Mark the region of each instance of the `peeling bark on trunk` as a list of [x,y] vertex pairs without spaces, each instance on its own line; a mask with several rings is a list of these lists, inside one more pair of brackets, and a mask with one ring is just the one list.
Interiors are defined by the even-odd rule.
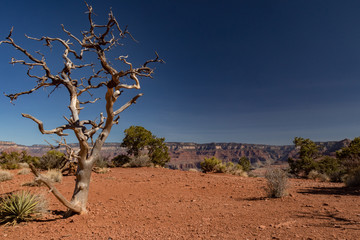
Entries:
[[90,182],[92,170],[92,165],[82,167],[81,168],[79,164],[78,169],[78,170],[76,174],[76,182],[74,192],[71,201],[72,204],[79,206],[81,209],[80,215],[87,212],[86,208],[90,186]]

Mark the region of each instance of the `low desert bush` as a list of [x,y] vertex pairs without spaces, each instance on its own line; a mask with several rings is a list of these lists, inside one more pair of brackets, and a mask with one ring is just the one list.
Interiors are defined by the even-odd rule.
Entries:
[[229,162],[225,164],[226,169],[225,172],[229,174],[235,175],[238,176],[246,177],[248,176],[246,171],[244,171],[243,166],[239,164],[234,164],[233,162]]
[[7,180],[11,180],[13,178],[13,174],[12,174],[8,171],[0,170],[0,182],[7,181]]
[[50,169],[45,175],[45,177],[49,178],[51,181],[56,182],[61,182],[62,180],[63,175],[62,174],[60,170],[56,169]]
[[287,172],[281,169],[277,168],[270,168],[266,170],[265,177],[267,180],[267,187],[266,189],[268,193],[268,196],[271,197],[279,198],[288,195],[287,190],[289,186]]
[[16,173],[19,175],[26,175],[30,173],[32,171],[28,168],[23,168]]
[[215,157],[210,157],[212,158],[205,158],[203,162],[200,162],[200,166],[202,171],[205,173],[209,172],[220,173],[225,173],[240,176],[247,176],[247,174],[243,169],[242,165],[238,164],[234,164],[233,162],[228,162],[225,164],[220,160]]
[[110,172],[110,168],[104,167],[93,167],[93,168],[92,170],[96,173],[100,174],[104,174]]
[[216,158],[217,157],[212,157],[210,158],[205,158],[203,162],[200,163],[201,168],[204,173],[211,172],[225,172],[227,166],[223,165],[222,161]]
[[47,203],[44,197],[38,194],[34,194],[28,191],[22,191],[16,192],[11,194],[3,199],[2,200],[0,206],[0,222],[2,223],[15,224],[19,222],[32,220],[35,219],[43,213],[45,213],[47,208]]
[[35,165],[37,167],[44,170],[55,169],[61,169],[66,163],[65,154],[61,152],[54,150],[50,150],[52,151],[49,151],[40,158],[39,163]]
[[133,168],[140,167],[148,167],[152,166],[152,163],[148,155],[142,155],[140,156],[131,158],[129,162],[123,165],[123,167],[129,167]]
[[131,159],[130,157],[124,154],[120,154],[122,155],[119,155],[115,157],[111,160],[112,165],[115,167],[121,167],[125,164],[129,163]]
[[21,162],[19,163],[18,164],[19,168],[24,169],[29,168],[29,164],[26,162]]
[[359,187],[360,185],[360,168],[357,168],[357,169],[348,175],[345,180],[345,185],[348,187]]
[[108,168],[110,165],[108,159],[104,157],[99,157],[95,162],[94,166],[100,168]]
[[0,164],[3,169],[10,169],[8,170],[14,169],[18,169],[22,167],[26,163],[30,163],[37,164],[39,160],[37,157],[35,157],[28,155],[26,151],[19,152],[15,151],[9,153],[5,152],[1,152],[0,157]]
[[241,157],[239,160],[239,164],[242,168],[243,171],[248,172],[250,171],[251,167],[251,163],[249,159],[245,157]]
[[325,173],[319,173],[319,172],[315,170],[311,170],[308,175],[307,177],[310,179],[317,180],[319,180],[323,182],[328,182],[332,179]]

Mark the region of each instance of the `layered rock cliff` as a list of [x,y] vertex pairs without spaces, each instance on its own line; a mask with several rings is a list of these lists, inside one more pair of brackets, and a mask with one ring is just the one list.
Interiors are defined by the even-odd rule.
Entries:
[[[247,157],[254,166],[260,166],[264,164],[273,164],[286,162],[289,157],[296,157],[298,150],[292,145],[277,146],[256,144],[228,143],[216,143],[200,144],[192,143],[168,142],[169,152],[171,158],[170,165],[175,168],[184,169],[199,167],[200,162],[206,157],[210,157],[214,156],[226,162],[231,161],[236,162],[241,157]],[[0,141],[0,151],[26,151],[30,154],[36,156],[41,156],[51,149],[46,145],[35,145],[29,146],[19,145],[13,142],[8,142]],[[320,147],[321,154],[334,156],[336,151],[349,144],[351,140],[345,139],[346,140],[339,141],[323,142],[317,143]],[[105,143],[102,149],[102,155],[110,159],[120,154],[125,153],[125,149],[121,148],[119,143]],[[78,144],[71,144],[72,147],[77,148]],[[60,148],[59,151],[65,151],[65,148]]]

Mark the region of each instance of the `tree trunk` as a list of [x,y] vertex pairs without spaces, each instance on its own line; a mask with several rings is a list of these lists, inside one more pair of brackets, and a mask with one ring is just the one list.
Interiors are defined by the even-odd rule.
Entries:
[[86,207],[88,199],[89,187],[91,176],[93,164],[89,160],[85,160],[85,164],[79,164],[78,167],[76,175],[76,180],[75,187],[71,201],[71,203],[75,204],[81,208],[81,212],[78,214],[83,214],[87,213]]

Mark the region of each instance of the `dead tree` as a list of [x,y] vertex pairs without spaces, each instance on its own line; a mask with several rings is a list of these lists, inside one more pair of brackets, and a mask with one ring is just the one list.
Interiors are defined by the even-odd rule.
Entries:
[[[46,131],[42,121],[29,114],[22,114],[22,116],[35,122],[42,134],[55,134],[62,137],[69,134],[64,131],[73,131],[79,143],[79,151],[70,151],[73,157],[77,159],[77,165],[76,182],[72,198],[69,202],[52,184],[49,180],[37,172],[33,166],[32,169],[38,181],[45,183],[60,202],[68,208],[70,212],[82,214],[86,212],[90,179],[93,166],[100,153],[102,147],[114,124],[118,124],[119,114],[136,102],[143,94],[139,93],[124,105],[116,107],[115,104],[122,92],[126,89],[140,89],[140,83],[139,78],[144,77],[152,78],[153,70],[148,64],[162,62],[157,53],[154,59],[146,61],[143,65],[136,68],[127,60],[127,56],[120,56],[115,59],[119,61],[126,67],[122,70],[117,69],[107,58],[106,54],[122,41],[127,36],[133,39],[127,28],[121,29],[112,12],[110,11],[107,23],[103,25],[96,24],[93,19],[93,8],[86,4],[88,10],[89,30],[81,32],[81,39],[75,36],[62,25],[62,29],[69,39],[56,38],[45,36],[40,38],[26,37],[31,40],[42,42],[50,49],[55,42],[63,49],[62,54],[64,65],[59,73],[55,72],[48,65],[44,55],[39,52],[33,54],[15,43],[12,37],[13,27],[5,40],[1,41],[0,44],[8,44],[24,55],[25,60],[11,59],[11,64],[19,64],[27,66],[27,76],[36,82],[34,87],[29,90],[6,95],[12,102],[22,95],[30,94],[42,88],[53,87],[56,91],[60,86],[65,87],[69,96],[69,104],[70,116],[65,118],[66,124]],[[80,110],[89,105],[96,102],[100,98],[93,98],[93,92],[98,89],[104,89],[105,95],[105,108],[106,114],[100,113],[98,120],[80,120]],[[90,74],[80,79],[75,79],[71,74],[80,68],[89,68]],[[91,63],[83,63],[83,55],[94,53],[98,60],[98,65]],[[43,75],[38,75],[39,71],[43,72]],[[133,82],[127,84],[126,79]]]

